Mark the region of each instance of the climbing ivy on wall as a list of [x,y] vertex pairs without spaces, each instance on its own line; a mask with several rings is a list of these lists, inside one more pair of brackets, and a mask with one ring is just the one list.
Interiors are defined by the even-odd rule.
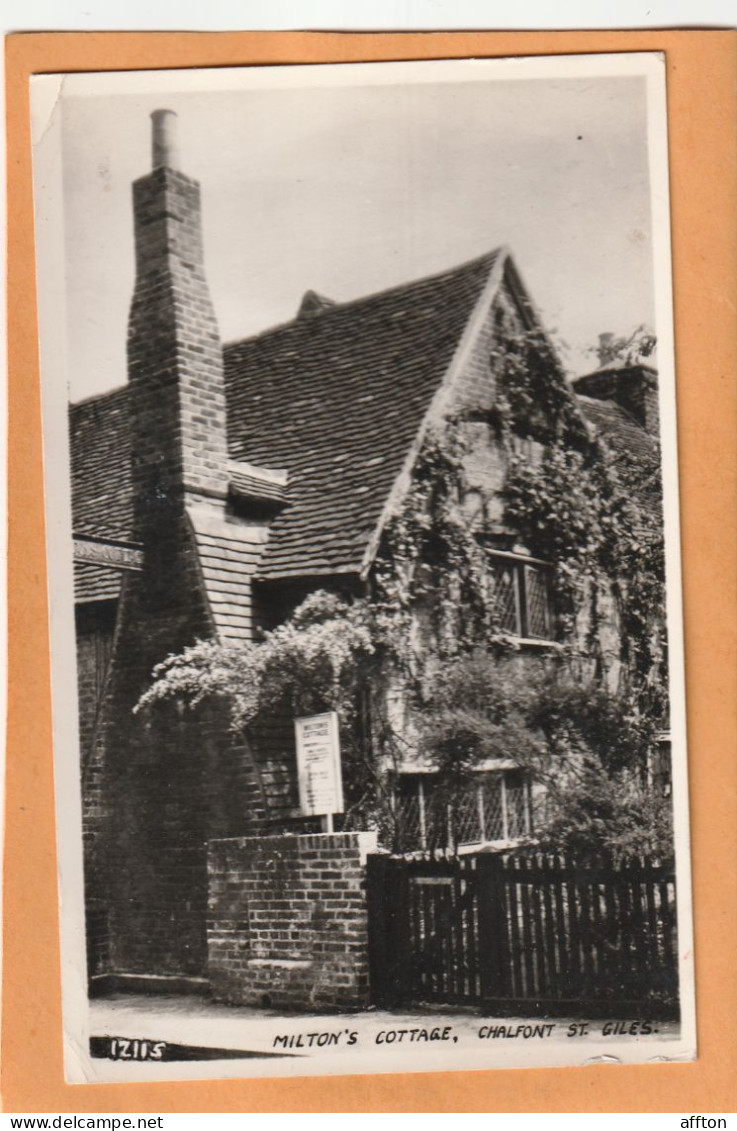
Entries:
[[546,444],[564,440],[568,445],[587,446],[588,434],[573,395],[564,378],[551,339],[540,329],[525,330],[508,315],[499,321],[489,362],[496,383],[494,417],[500,433],[506,439],[512,434]]
[[513,639],[500,628],[483,532],[463,507],[467,486],[465,463],[468,446],[461,419],[452,418],[426,436],[414,467],[411,484],[396,514],[389,521],[383,533],[372,576],[372,600],[390,616],[399,617],[395,656],[409,674],[421,672],[424,659],[438,662],[483,645],[490,650],[513,646]]
[[[482,751],[490,757],[496,748],[521,757],[540,746],[540,697],[490,725],[487,706],[448,705],[445,671],[456,670],[458,688],[481,663],[491,680],[519,650],[519,642],[501,628],[489,551],[493,534],[482,513],[472,514],[466,506],[469,433],[462,413],[426,433],[400,506],[384,527],[365,597],[348,601],[326,592],[313,593],[285,623],[255,642],[233,647],[202,641],[160,665],[140,708],[170,697],[194,704],[214,695],[227,699],[234,728],[248,727],[268,714],[298,715],[332,709],[339,713],[350,805],[349,822],[379,826],[388,844],[395,842],[393,801],[385,767],[398,766],[418,739],[457,775]],[[658,457],[623,466],[589,431],[545,337],[515,329],[499,337],[489,362],[497,385],[493,406],[483,418],[504,453],[503,524],[530,554],[551,563],[556,617],[554,663],[571,665],[574,655],[595,657],[603,601],[614,601],[620,620],[621,657],[631,684],[615,702],[600,687],[601,711],[617,734],[618,764],[583,760],[597,774],[622,773],[628,748],[638,765],[667,711],[663,659],[664,569]],[[592,748],[590,733],[572,742],[571,686],[554,679],[545,696],[558,696],[557,720],[541,746],[546,755]],[[412,734],[390,717],[391,690],[398,687],[413,718]]]
[[[517,531],[530,552],[553,563],[559,640],[573,642],[582,612],[587,612],[589,649],[595,650],[603,597],[613,599],[619,619],[620,657],[629,676],[630,691],[650,713],[663,715],[666,709],[664,628],[665,612],[664,544],[659,450],[654,442],[651,455],[616,457],[604,440],[588,435],[574,398],[559,373],[549,367],[546,375],[538,368],[518,365],[512,350],[512,362],[502,368],[500,438],[508,453],[508,469],[503,491],[506,524]],[[536,437],[543,442],[539,460],[524,459],[515,454],[513,437],[529,435],[528,424],[517,413],[516,386],[524,387],[525,404],[535,399],[536,390],[559,388],[557,410],[548,392],[548,410],[554,413],[545,433]]]
[[[552,564],[557,642],[572,649],[596,651],[604,601],[615,603],[620,627],[620,658],[641,696],[647,688],[648,710],[664,711],[664,558],[659,453],[619,462],[603,441],[592,436],[546,338],[538,331],[524,333],[515,328],[494,350],[491,360],[497,384],[494,407],[486,417],[505,453],[507,470],[502,492],[505,526],[531,554]],[[467,437],[460,417],[426,436],[402,505],[385,529],[374,571],[372,598],[390,614],[401,614],[407,640],[418,640],[412,633],[418,610],[427,628],[423,646],[434,659],[446,659],[481,646],[497,651],[516,647],[516,642],[499,627],[485,523],[465,512]],[[531,441],[536,455],[518,453],[519,440]],[[405,655],[418,670],[418,648],[405,648]],[[586,624],[586,640],[581,639],[580,625]]]

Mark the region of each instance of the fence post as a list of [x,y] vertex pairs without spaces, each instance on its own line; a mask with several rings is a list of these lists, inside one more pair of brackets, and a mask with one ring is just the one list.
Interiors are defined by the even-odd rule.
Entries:
[[387,984],[388,926],[386,919],[387,857],[376,854],[368,854],[366,868],[367,905],[368,915],[368,947],[370,996],[373,1004],[384,1005],[387,1001],[389,988]]
[[368,939],[371,998],[374,1004],[390,1006],[410,996],[412,963],[409,913],[409,881],[406,861],[372,853],[367,859],[367,891],[369,930]]
[[504,893],[503,860],[498,854],[481,854],[477,860],[477,905],[478,911],[480,992],[482,1001],[508,997],[506,961],[507,947],[506,943],[507,927]]

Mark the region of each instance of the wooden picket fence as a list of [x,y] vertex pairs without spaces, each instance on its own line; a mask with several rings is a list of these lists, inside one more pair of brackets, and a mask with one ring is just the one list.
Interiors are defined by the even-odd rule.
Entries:
[[559,854],[478,854],[454,858],[412,859],[373,855],[368,860],[369,939],[372,991],[375,1003],[387,1006],[426,1002],[479,1004],[500,1014],[629,1014],[675,1015],[677,1011],[677,961],[674,869],[647,858],[598,858],[583,863]]

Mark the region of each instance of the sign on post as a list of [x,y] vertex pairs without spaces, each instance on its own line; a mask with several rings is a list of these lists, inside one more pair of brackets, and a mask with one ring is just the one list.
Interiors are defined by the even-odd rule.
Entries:
[[335,711],[323,714],[295,719],[295,727],[300,807],[303,816],[327,816],[327,831],[331,831],[331,818],[334,813],[342,812],[344,807],[343,798],[338,719]]

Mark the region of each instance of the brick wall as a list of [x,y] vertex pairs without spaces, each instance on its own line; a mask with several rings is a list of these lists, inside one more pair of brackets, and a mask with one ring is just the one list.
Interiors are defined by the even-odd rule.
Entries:
[[227,709],[223,703],[205,703],[194,710],[171,702],[140,713],[133,712],[158,663],[197,641],[217,635],[213,607],[188,510],[192,502],[222,523],[227,482],[225,416],[221,344],[204,275],[198,184],[177,171],[159,167],[134,185],[136,283],[131,309],[128,340],[134,534],[143,547],[143,570],[125,577],[121,592],[117,632],[93,751],[85,772],[84,805],[90,972],[201,976],[206,968],[207,842],[212,838],[250,834],[264,817],[263,790],[249,747],[229,734]]
[[234,1004],[269,1005],[280,1008],[341,1009],[364,1008],[369,1002],[365,863],[367,853],[376,849],[376,833],[349,833],[243,838],[214,841],[209,844],[208,974],[215,997]]
[[134,714],[136,703],[150,684],[153,667],[167,655],[213,633],[192,546],[185,530],[180,531],[180,556],[173,555],[165,576],[166,586],[148,569],[125,577],[116,641],[94,750],[85,775],[84,807],[87,879],[100,941],[92,960],[93,972],[203,975],[206,963],[207,841],[215,837],[249,834],[263,817],[263,794],[249,747],[229,733],[227,711],[221,702],[207,702],[195,709],[169,702]]
[[195,495],[222,496],[226,488],[226,412],[221,341],[204,273],[200,212],[200,185],[178,171],[162,166],[133,184],[136,252],[136,281],[129,320],[128,361],[134,446],[133,479],[138,537],[143,535],[148,524],[157,525],[162,509],[181,501],[183,487]]
[[116,612],[116,601],[96,601],[76,606],[76,633],[80,746],[83,762],[87,757],[108,672],[113,643]]

